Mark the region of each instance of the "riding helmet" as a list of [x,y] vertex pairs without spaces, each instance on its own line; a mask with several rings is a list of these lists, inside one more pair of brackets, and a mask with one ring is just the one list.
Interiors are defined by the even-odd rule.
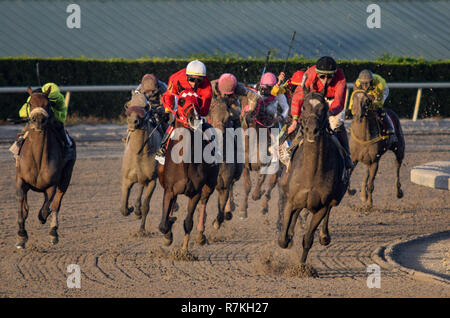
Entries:
[[333,58],[328,56],[324,56],[319,59],[316,63],[316,72],[320,74],[334,74],[336,71],[337,67],[336,62]]

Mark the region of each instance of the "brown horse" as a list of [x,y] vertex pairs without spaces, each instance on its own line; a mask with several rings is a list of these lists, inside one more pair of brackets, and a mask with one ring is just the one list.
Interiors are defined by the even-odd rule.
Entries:
[[[150,121],[152,113],[146,105],[146,100],[144,94],[134,94],[131,100],[126,107],[126,111],[128,131],[123,158],[122,169],[122,185],[121,212],[124,216],[128,216],[134,210],[137,217],[141,219],[140,232],[144,235],[147,213],[148,215],[150,201],[155,188],[158,175],[157,170],[158,163],[155,159],[155,154],[161,142],[161,136],[156,124]],[[138,184],[138,192],[134,208],[128,208],[128,201],[130,192],[134,184]],[[141,204],[142,195],[144,195],[144,202]]]
[[[239,179],[242,173],[243,167],[243,163],[238,162],[238,157],[236,140],[236,136],[226,135],[231,133],[230,129],[232,130],[240,127],[240,121],[239,114],[230,106],[237,103],[233,97],[222,97],[216,96],[212,99],[211,108],[208,117],[208,121],[215,128],[221,131],[222,135],[222,145],[223,161],[219,167],[216,189],[218,192],[218,214],[212,225],[217,229],[219,229],[224,220],[231,220],[232,216],[232,211],[234,206],[233,199],[233,186]],[[227,153],[231,151],[234,154],[232,162],[227,162]],[[233,138],[233,144],[226,143]]]
[[[271,162],[263,163],[260,156],[261,155],[267,158],[272,156],[269,151],[271,140],[275,136],[271,136],[271,129],[276,127],[276,121],[265,113],[264,108],[264,103],[260,103],[256,110],[244,107],[242,118],[242,128],[244,132],[245,162],[243,170],[244,190],[244,196],[239,217],[243,219],[247,218],[248,199],[252,186],[250,171],[258,172],[258,179],[254,190],[252,194],[252,199],[256,201],[260,199],[264,195],[261,212],[263,214],[268,213],[268,203],[271,197],[271,193],[276,184],[281,173],[281,169],[273,169],[269,167],[274,167]],[[259,148],[260,138],[264,138],[267,142],[264,149]],[[266,190],[261,189],[268,175],[270,176],[269,183]],[[249,130],[256,131],[256,137],[251,140]],[[242,105],[248,105],[248,101],[246,97],[242,98]],[[250,151],[254,154],[258,154],[255,161],[255,157],[251,158]],[[253,146],[253,150],[249,149]]]
[[[396,159],[396,173],[395,188],[397,198],[403,198],[403,193],[400,182],[400,168],[404,157],[405,147],[405,141],[399,119],[397,115],[392,110],[386,109],[385,110],[393,122],[397,138],[397,142],[393,142],[387,135],[383,133],[378,120],[376,111],[369,110],[371,101],[367,94],[364,90],[356,90],[353,95],[353,107],[352,111],[354,114],[352,121],[351,130],[350,147],[352,159],[355,162],[352,171],[359,161],[367,165],[366,177],[363,179],[361,191],[361,200],[367,203],[370,208],[373,204],[372,194],[374,190],[374,181],[378,168],[379,160],[386,151],[390,150],[394,152]],[[356,191],[349,188],[349,194],[354,195]]]
[[[206,238],[204,234],[206,217],[206,209],[207,203],[216,186],[219,167],[216,163],[207,163],[202,156],[201,162],[197,163],[195,153],[196,148],[194,140],[194,131],[199,132],[204,130],[207,125],[199,126],[199,116],[195,107],[199,105],[197,98],[193,97],[193,93],[189,91],[188,94],[180,94],[178,101],[178,108],[176,113],[175,132],[181,133],[179,137],[169,141],[167,148],[165,162],[164,166],[159,165],[158,170],[160,183],[164,189],[162,218],[158,229],[163,233],[166,245],[171,245],[173,240],[172,225],[176,221],[176,217],[171,216],[177,196],[182,194],[186,195],[189,199],[187,210],[187,215],[184,221],[184,227],[185,235],[182,248],[187,252],[190,234],[193,227],[193,216],[199,201],[201,206],[198,227],[197,243],[201,245],[206,244]],[[201,147],[202,154],[206,144],[203,140]]]
[[51,88],[43,93],[33,92],[29,87],[28,92],[31,96],[29,102],[30,110],[28,124],[27,135],[20,151],[16,167],[16,196],[18,204],[18,222],[19,226],[17,248],[25,248],[28,237],[25,225],[29,210],[27,199],[27,193],[30,189],[37,192],[44,192],[44,202],[37,217],[41,223],[45,224],[49,215],[52,215],[49,235],[52,244],[58,243],[58,214],[60,210],[62,199],[70,183],[72,173],[76,158],[76,147],[73,141],[73,156],[66,161],[63,156],[63,143],[58,139],[57,134],[52,125],[53,118],[51,112],[48,98]]
[[280,199],[284,207],[282,228],[278,242],[281,248],[291,247],[296,222],[301,211],[305,208],[313,215],[303,238],[303,250],[300,261],[305,264],[309,250],[312,246],[314,238],[314,233],[321,221],[323,221],[320,233],[320,243],[327,246],[330,242],[330,236],[328,230],[328,221],[331,208],[339,204],[347,189],[343,176],[344,172],[344,160],[339,151],[333,136],[329,134],[328,123],[328,105],[321,93],[306,91],[301,118],[304,140],[294,153],[289,168],[280,181],[283,188]]

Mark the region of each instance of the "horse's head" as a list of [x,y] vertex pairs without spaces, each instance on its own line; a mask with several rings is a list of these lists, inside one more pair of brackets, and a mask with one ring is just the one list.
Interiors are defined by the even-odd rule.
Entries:
[[352,113],[355,119],[361,121],[362,119],[363,118],[367,116],[368,110],[372,102],[365,90],[356,90],[353,92],[352,99]]
[[143,129],[146,127],[147,117],[147,113],[149,108],[145,96],[142,94],[133,94],[132,99],[125,104],[125,113],[127,117],[127,122],[128,128],[131,132],[137,129]]
[[323,93],[312,92],[306,91],[305,98],[303,103],[302,110],[301,121],[306,141],[311,142],[315,142],[319,136],[323,134],[328,126],[328,103],[325,101]]
[[196,108],[199,107],[199,96],[192,90],[183,90],[179,95],[177,103],[178,103],[176,115],[176,120],[180,123],[185,127],[195,131],[201,127],[201,120]]
[[45,92],[41,92],[37,90],[33,91],[29,86],[27,92],[30,94],[30,98],[28,102],[29,108],[29,115],[28,113],[29,121],[29,125],[30,129],[34,129],[35,130],[40,131],[44,130],[48,123],[50,115],[49,108],[49,101],[48,96],[51,91],[51,86]]
[[226,128],[229,128],[233,126],[233,121],[236,115],[231,111],[232,104],[236,102],[234,99],[227,96],[223,97],[219,97],[212,100],[209,116],[209,119],[212,126],[221,130],[224,132]]

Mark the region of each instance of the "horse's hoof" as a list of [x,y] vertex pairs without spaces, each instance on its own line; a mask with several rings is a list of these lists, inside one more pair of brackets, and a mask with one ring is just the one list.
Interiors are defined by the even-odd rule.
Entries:
[[142,213],[140,209],[135,209],[134,212],[136,219],[141,219],[142,217]]
[[52,245],[56,245],[59,241],[59,238],[56,236],[50,236],[50,242]]
[[173,236],[172,232],[170,232],[165,235],[164,236],[164,242],[163,242],[165,246],[170,246],[172,244],[173,240]]
[[247,212],[245,211],[241,211],[239,215],[239,217],[242,221],[243,220],[247,218]]
[[232,212],[226,212],[225,215],[225,220],[229,221],[230,220],[234,217],[233,216]]
[[399,199],[403,197],[404,196],[403,191],[399,189],[397,193],[397,198],[399,198]]
[[348,189],[348,194],[352,196],[356,194],[356,189]]
[[42,215],[41,210],[38,215],[38,218],[41,224],[45,224],[47,220],[47,218],[44,218]]
[[259,200],[263,195],[265,192],[265,190],[262,191],[261,190],[257,196],[254,192],[252,195],[252,199],[255,201]]
[[284,249],[291,248],[293,244],[292,240],[287,237],[285,238],[280,238],[278,241],[278,245],[282,248]]
[[206,236],[202,233],[198,233],[197,237],[197,241],[198,245],[202,245],[201,246],[205,245],[206,241]]
[[134,211],[134,207],[129,207],[131,208],[126,208],[121,210],[123,216],[128,216]]
[[229,212],[235,211],[236,205],[234,202],[231,202],[229,205]]
[[214,229],[218,230],[218,228],[219,230],[221,225],[217,220],[217,219],[213,221],[213,225]]
[[330,236],[328,235],[326,236],[320,236],[320,241],[319,239],[320,244],[324,246],[328,246],[330,244],[331,240]]
[[15,244],[15,247],[18,249],[25,249],[25,243],[23,242],[19,242]]

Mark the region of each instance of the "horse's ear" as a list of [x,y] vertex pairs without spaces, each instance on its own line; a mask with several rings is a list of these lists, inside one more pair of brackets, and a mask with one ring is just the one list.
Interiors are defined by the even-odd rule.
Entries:
[[302,86],[304,96],[305,96],[310,93],[310,91],[307,86],[303,85],[305,86]]
[[178,100],[178,104],[182,107],[183,107],[186,101],[185,98],[181,98]]
[[129,106],[130,101],[127,101],[124,105],[124,109],[127,110]]
[[133,97],[136,93],[135,90],[131,90],[131,94]]
[[28,94],[31,95],[32,95],[33,92],[30,86],[28,86],[27,89]]
[[326,81],[324,86],[321,92],[319,93],[324,97],[325,97],[327,92],[328,85],[328,81]]

